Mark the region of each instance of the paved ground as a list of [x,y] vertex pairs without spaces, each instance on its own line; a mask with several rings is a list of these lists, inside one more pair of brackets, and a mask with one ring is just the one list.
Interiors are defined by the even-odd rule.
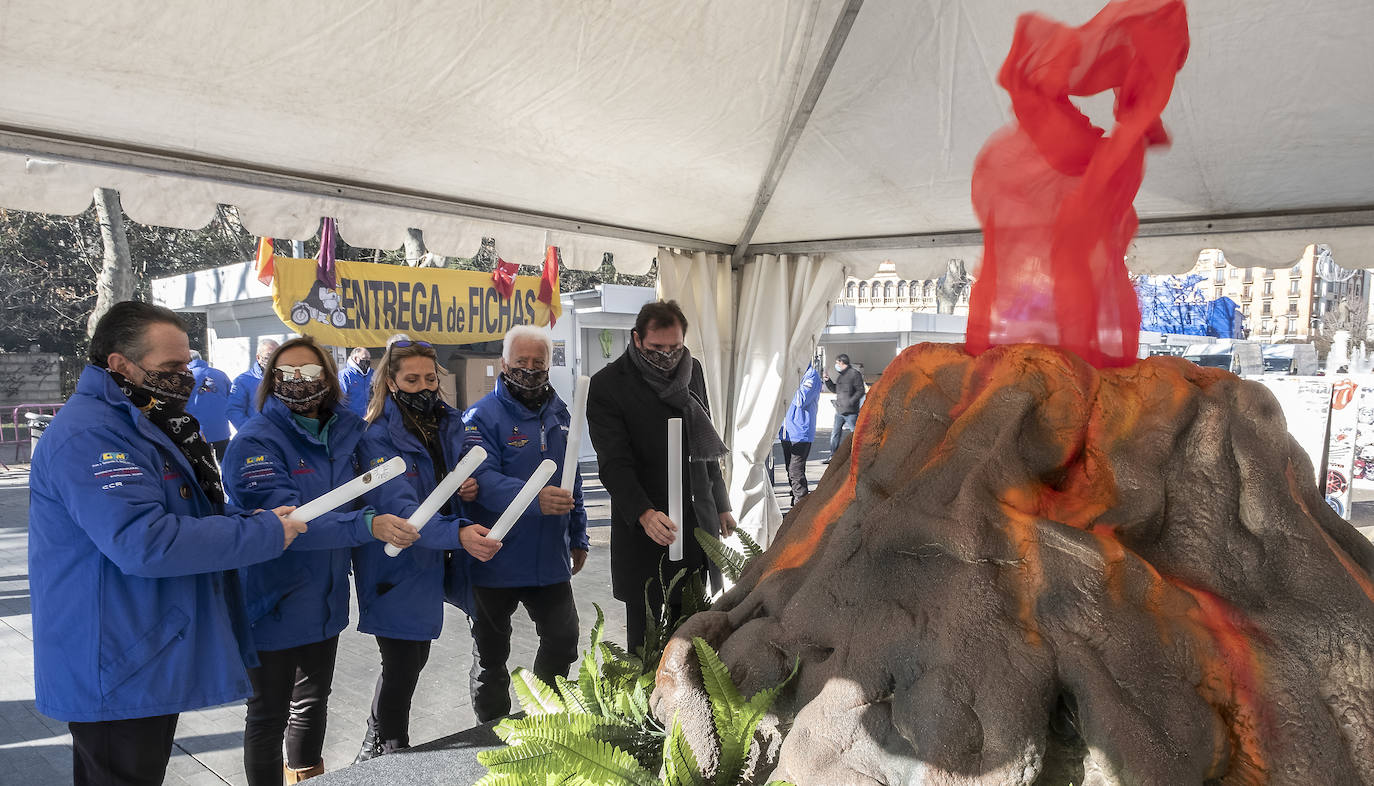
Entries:
[[[27,558],[27,467],[17,466],[0,474],[0,676],[0,784],[58,784],[71,782],[71,739],[65,724],[40,715],[34,707],[33,657]],[[434,645],[416,693],[412,712],[411,739],[416,744],[451,734],[475,725],[467,687],[472,656],[466,616],[446,605],[444,634]],[[166,784],[245,784],[242,759],[243,705],[234,705],[182,714]],[[360,745],[380,664],[375,639],[350,628],[341,635],[324,758],[329,770],[350,764]],[[595,616],[594,603],[605,610],[609,635],[624,641],[624,606],[611,597],[609,566],[609,499],[594,475],[583,477],[593,546],[586,568],[573,580],[584,637]],[[510,665],[531,665],[537,641],[528,618],[517,612]],[[808,469],[813,482],[822,475],[824,451],[818,451]],[[785,510],[788,502],[785,471],[779,471],[776,489]]]
[[[27,478],[25,466],[0,473],[0,676],[0,784],[58,784],[71,782],[71,746],[66,724],[42,716],[35,709],[27,556]],[[411,740],[417,744],[471,727],[475,722],[469,703],[467,680],[471,661],[470,640],[465,615],[447,606],[444,635],[436,642],[418,688],[412,712]],[[241,753],[244,706],[235,705],[182,714],[166,782],[170,784],[245,784]],[[331,771],[351,762],[361,742],[379,666],[375,640],[350,628],[341,635],[325,754],[325,763]],[[585,486],[593,549],[585,570],[573,580],[584,634],[595,615],[593,604],[600,604],[607,616],[610,636],[624,640],[624,607],[611,597],[609,573],[609,501],[595,476],[587,476]],[[517,613],[511,665],[530,665],[536,642],[530,620]],[[1363,494],[1354,507],[1356,521],[1368,535],[1374,535],[1374,494]],[[828,454],[822,436],[807,468],[813,485],[825,469],[821,462]],[[777,467],[774,489],[785,512],[789,500],[784,469]]]

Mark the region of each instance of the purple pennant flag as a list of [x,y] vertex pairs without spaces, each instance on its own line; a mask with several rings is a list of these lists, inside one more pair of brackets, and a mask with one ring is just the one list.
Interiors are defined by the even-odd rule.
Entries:
[[335,219],[326,216],[323,220],[320,247],[317,256],[317,281],[322,285],[333,290],[336,286],[336,274],[335,241],[336,236]]

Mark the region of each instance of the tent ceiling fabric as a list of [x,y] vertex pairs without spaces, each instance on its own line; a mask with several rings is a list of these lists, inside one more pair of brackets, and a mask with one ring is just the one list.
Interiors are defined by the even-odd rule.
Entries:
[[[399,247],[407,227],[421,228],[436,253],[468,257],[482,235],[496,236],[503,256],[537,265],[545,243],[560,244],[573,267],[595,267],[608,249],[624,273],[646,270],[657,246],[635,231],[728,245],[740,238],[773,150],[811,77],[845,0],[523,2],[374,2],[347,7],[325,2],[166,5],[155,14],[131,0],[10,1],[0,26],[0,138],[54,140],[100,149],[152,152],[187,165],[156,171],[78,155],[59,159],[15,142],[0,159],[0,205],[69,214],[89,207],[93,187],[116,187],[135,221],[183,227],[204,226],[218,203],[236,204],[251,232],[278,237],[312,237],[323,214],[336,216],[345,241],[363,247]],[[956,233],[955,237],[896,248],[840,251],[856,269],[891,257],[908,276],[930,277],[954,255],[967,259],[968,233],[977,229],[968,195],[973,159],[990,134],[1009,120],[1008,99],[995,80],[1023,0],[866,0],[751,241],[777,254],[805,241]],[[1206,0],[1189,5],[1192,50],[1164,117],[1175,145],[1150,155],[1136,210],[1147,219],[1374,208],[1368,184],[1374,181],[1374,87],[1366,43],[1374,36],[1374,5],[1364,0]],[[225,163],[249,171],[298,174],[319,183],[359,184],[380,193],[421,195],[430,205],[484,206],[546,218],[512,222],[407,204],[264,187],[196,172],[195,162]],[[1273,267],[1291,263],[1308,243],[1322,242],[1371,262],[1352,229],[1335,243],[1314,233],[1207,236],[1231,257]],[[1181,272],[1193,264],[1183,251],[1201,238],[1167,240],[1140,239],[1131,264],[1142,272]],[[1078,25],[1100,9],[1102,0],[1037,0],[1028,7]],[[1110,100],[1099,96],[1082,104],[1100,123],[1109,118]],[[576,221],[604,225],[600,231],[578,232]]]

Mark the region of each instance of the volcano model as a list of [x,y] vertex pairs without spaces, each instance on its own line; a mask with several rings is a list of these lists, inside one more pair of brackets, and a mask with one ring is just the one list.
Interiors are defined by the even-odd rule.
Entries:
[[1126,368],[1098,370],[1060,349],[1037,345],[998,346],[974,358],[952,345],[921,345],[905,351],[872,389],[848,448],[841,448],[817,489],[790,513],[777,540],[713,610],[695,616],[678,632],[660,666],[654,711],[663,722],[679,718],[707,770],[715,757],[711,718],[689,637],[700,636],[718,648],[745,695],[780,683],[800,660],[799,672],[757,737],[755,773],[805,784],[1374,784],[1374,547],[1322,503],[1308,458],[1289,435],[1275,399],[1261,385],[1175,358],[1153,358]]

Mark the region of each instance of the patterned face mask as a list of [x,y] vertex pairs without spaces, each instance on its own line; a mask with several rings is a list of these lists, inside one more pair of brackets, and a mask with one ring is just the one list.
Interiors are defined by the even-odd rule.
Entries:
[[398,390],[392,392],[393,399],[398,403],[418,415],[431,415],[437,407],[439,400],[438,391],[433,389],[424,389],[413,392]]
[[144,369],[140,367],[144,374],[143,381],[138,385],[155,398],[163,401],[177,408],[184,406],[193,390],[195,385],[193,373],[188,370],[169,371]]
[[666,373],[671,373],[677,367],[685,353],[685,347],[678,347],[677,349],[667,352],[649,349],[643,349],[642,353],[649,364]]
[[502,374],[510,389],[512,396],[530,409],[539,409],[548,401],[552,394],[552,389],[549,383],[549,371],[542,369],[532,369],[512,368]]
[[328,393],[328,387],[324,379],[307,380],[303,379],[287,379],[276,382],[273,395],[294,413],[303,414],[312,409]]

